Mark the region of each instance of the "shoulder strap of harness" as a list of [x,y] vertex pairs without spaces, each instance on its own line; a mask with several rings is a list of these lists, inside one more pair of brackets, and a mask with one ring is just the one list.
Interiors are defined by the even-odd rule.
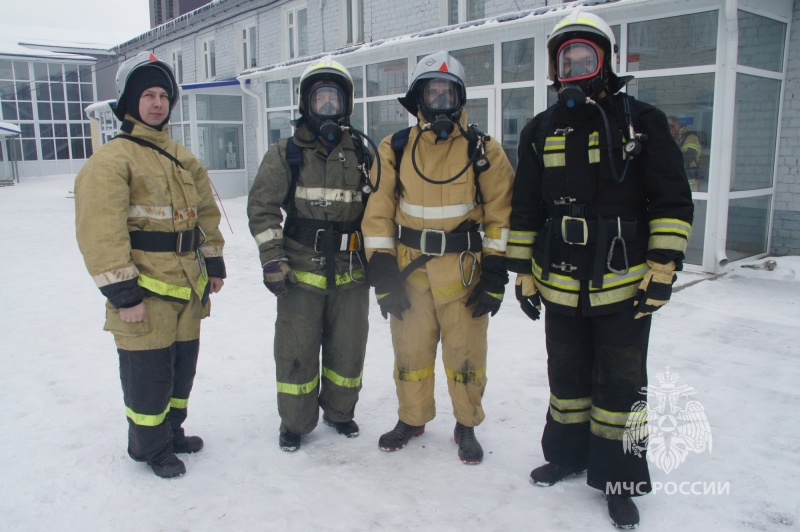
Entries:
[[303,150],[294,142],[292,137],[288,137],[286,147],[286,160],[290,167],[291,175],[291,181],[285,198],[283,203],[287,208],[287,221],[296,218],[295,194],[300,171],[300,166],[303,162]]
[[125,134],[120,134],[110,139],[113,140],[119,138],[128,140],[145,147],[151,148],[172,161],[180,168],[185,169],[181,162],[174,156],[162,148],[151,142],[140,138]]
[[552,134],[554,122],[555,108],[556,107],[552,106],[546,110],[542,122],[547,125],[543,128],[539,128],[533,131],[533,146],[535,154],[541,166],[544,164],[544,149],[547,136]]

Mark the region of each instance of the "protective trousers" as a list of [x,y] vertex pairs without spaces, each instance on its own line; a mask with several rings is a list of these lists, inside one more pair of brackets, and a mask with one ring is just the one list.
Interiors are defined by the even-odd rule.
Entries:
[[195,295],[187,304],[146,297],[147,318],[146,322],[128,323],[120,321],[118,309],[107,308],[106,329],[114,333],[119,355],[120,376],[129,427],[128,452],[134,460],[149,462],[164,454],[172,453],[173,437],[183,437],[182,424],[186,418],[189,397],[194,379],[199,350],[200,319],[209,309],[204,309]]
[[[368,331],[369,290],[365,288],[336,290],[320,293],[293,286],[286,295],[277,298],[277,317],[275,325],[274,354],[276,367],[278,412],[281,418],[280,431],[304,435],[312,431],[318,423],[320,406],[333,422],[352,421],[361,386]],[[322,378],[320,384],[320,346],[322,353]]]
[[441,338],[443,363],[454,414],[457,421],[466,426],[473,427],[479,425],[485,418],[482,402],[486,381],[488,314],[476,319],[471,316],[473,309],[466,309],[463,300],[435,301],[430,288],[423,291],[420,287],[406,283],[406,291],[411,307],[403,313],[401,322],[392,316],[390,322],[395,358],[394,377],[399,404],[398,418],[409,425],[420,426],[435,418],[434,381],[434,372],[437,347]]
[[587,483],[594,488],[609,492],[636,485],[636,491],[627,495],[641,495],[651,490],[649,472],[644,451],[638,456],[626,449],[622,441],[633,410],[646,403],[647,370],[646,365],[651,315],[635,320],[633,311],[594,317],[568,316],[552,312],[545,312],[546,343],[548,356],[548,375],[550,387],[550,403],[542,440],[542,447],[546,461],[588,470]]

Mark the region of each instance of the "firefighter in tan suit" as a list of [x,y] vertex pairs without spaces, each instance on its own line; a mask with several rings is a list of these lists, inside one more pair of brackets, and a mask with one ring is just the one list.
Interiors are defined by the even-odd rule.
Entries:
[[122,134],[95,152],[77,176],[75,186],[77,240],[86,265],[102,294],[107,298],[105,329],[114,335],[119,356],[121,381],[129,428],[128,453],[134,460],[148,463],[157,476],[168,478],[185,474],[185,465],[174,453],[193,453],[203,448],[203,440],[196,436],[185,436],[182,424],[186,417],[199,349],[200,320],[210,314],[209,294],[221,290],[226,273],[222,253],[224,242],[218,227],[220,214],[213,197],[209,177],[204,165],[180,144],[169,139],[168,124],[170,112],[178,100],[178,87],[171,69],[147,51],[124,62],[117,74],[118,101],[114,112],[122,122]]
[[399,421],[394,429],[380,437],[379,448],[390,452],[404,447],[411,437],[423,434],[425,424],[435,418],[434,373],[436,349],[441,339],[448,388],[457,422],[454,435],[462,462],[470,464],[480,463],[484,454],[473,429],[483,421],[482,397],[485,390],[488,318],[499,310],[508,276],[503,263],[508,233],[513,170],[500,144],[468,125],[463,107],[466,100],[463,65],[444,51],[421,59],[414,71],[408,94],[399,101],[419,120],[415,126],[384,139],[379,147],[381,179],[368,202],[362,226],[369,264],[367,273],[384,317],[393,314],[390,322],[395,356],[394,376],[399,403]]

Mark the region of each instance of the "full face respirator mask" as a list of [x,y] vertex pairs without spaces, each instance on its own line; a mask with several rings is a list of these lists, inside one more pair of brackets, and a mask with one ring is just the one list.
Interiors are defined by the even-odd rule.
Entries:
[[455,128],[455,122],[460,119],[462,102],[460,102],[458,86],[454,81],[440,79],[432,79],[423,86],[418,103],[423,115],[430,124],[430,128],[438,139],[446,139],[452,134]]
[[603,74],[603,53],[598,45],[585,39],[570,39],[559,47],[557,58],[557,77],[563,86],[559,92],[559,101],[568,108],[578,108],[589,98],[595,97],[602,92],[604,85]]
[[307,107],[311,121],[322,139],[331,143],[337,143],[341,136],[340,122],[345,115],[346,101],[344,93],[337,84],[329,82],[323,82],[314,86],[309,94]]

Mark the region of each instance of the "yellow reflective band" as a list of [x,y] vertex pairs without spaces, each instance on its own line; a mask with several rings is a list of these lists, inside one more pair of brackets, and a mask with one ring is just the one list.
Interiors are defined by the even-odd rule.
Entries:
[[596,148],[593,148],[588,150],[588,162],[593,164],[601,162],[600,161],[600,150]]
[[188,398],[184,399],[181,399],[173,397],[170,400],[170,407],[175,408],[186,409],[188,406]]
[[485,228],[485,237],[488,238],[498,240],[503,239],[508,240],[509,236],[509,228],[493,227],[491,228]]
[[556,154],[545,154],[543,158],[544,166],[549,168],[550,167],[561,167],[565,166],[565,153],[558,153]]
[[648,249],[665,249],[678,251],[685,253],[688,246],[688,239],[682,236],[666,235],[650,235],[648,242]]
[[544,285],[549,285],[555,288],[562,290],[578,292],[580,288],[580,282],[570,277],[550,272],[548,281],[542,281],[542,269],[538,264],[534,263],[533,266],[533,273],[540,282]]
[[637,293],[639,283],[634,283],[630,285],[609,291],[590,293],[589,297],[590,305],[593,307],[608,305],[634,298]]
[[599,146],[599,134],[596,130],[589,135],[588,142],[588,146]]
[[682,147],[682,151],[686,151],[690,149],[691,149],[697,152],[700,152],[700,146],[697,144],[690,142],[686,142]]
[[550,396],[550,405],[562,411],[571,410],[582,410],[591,408],[592,402],[591,397],[586,397],[571,399],[560,399],[551,393]]
[[691,224],[678,219],[663,218],[651,220],[649,223],[650,234],[674,234],[681,235],[688,239],[691,232]]
[[590,419],[590,432],[597,436],[605,439],[618,441],[622,441],[626,430],[625,427],[621,427],[611,426],[600,423],[593,419]]
[[431,366],[417,370],[401,370],[395,366],[394,375],[397,380],[405,382],[418,382],[424,380],[433,376],[435,367],[436,366],[432,365]]
[[155,415],[138,414],[126,406],[126,416],[135,424],[141,426],[155,427],[163,423],[170,409],[169,404],[163,413]]
[[197,291],[198,298],[202,300],[203,295],[205,291],[205,289],[209,281],[207,277],[205,277],[201,274],[198,280],[198,284]]
[[531,247],[524,247],[508,244],[506,251],[506,258],[515,259],[531,260],[532,254],[533,251]]
[[138,285],[154,293],[178,299],[186,300],[188,301],[191,297],[191,288],[187,287],[183,287],[166,283],[148,276],[139,274]]
[[279,382],[277,382],[277,392],[298,396],[307,394],[313,392],[316,388],[319,382],[319,375],[317,375],[310,382],[303,384],[294,384]]
[[577,292],[573,293],[568,293],[551,288],[544,284],[537,278],[537,288],[543,299],[556,304],[569,307],[577,307],[579,296]]
[[589,410],[573,412],[560,412],[550,405],[549,411],[552,418],[557,422],[563,424],[571,424],[584,423],[590,421],[590,414]]
[[606,424],[612,425],[625,426],[628,420],[631,415],[631,411],[623,412],[614,412],[603,409],[596,406],[592,406],[591,413],[593,419]]
[[503,293],[495,293],[487,292],[485,293],[496,299],[503,300]]
[[[299,282],[323,289],[327,289],[327,280],[325,276],[308,272],[295,271],[295,274]],[[352,280],[349,273],[335,275],[335,281],[337,287],[352,282]],[[364,270],[354,270],[352,276],[357,280],[363,279],[365,276]]]
[[486,368],[480,368],[475,370],[464,372],[458,371],[445,367],[445,371],[448,378],[452,381],[459,383],[480,382],[486,377]]
[[323,368],[322,373],[324,377],[338,386],[348,388],[357,388],[361,386],[363,371],[358,377],[352,378],[343,377],[329,368]]
[[557,136],[555,137],[546,137],[546,139],[544,147],[544,151],[550,151],[565,150],[565,137],[561,136]]
[[533,245],[539,233],[532,231],[519,231],[511,230],[509,233],[508,244],[530,245],[531,246]]
[[596,291],[594,292],[605,291],[617,287],[631,283],[638,283],[643,279],[646,272],[649,269],[646,263],[643,263],[629,268],[628,272],[624,274],[610,273],[604,274],[603,279],[603,288],[599,289],[593,288],[590,285],[590,291]]

